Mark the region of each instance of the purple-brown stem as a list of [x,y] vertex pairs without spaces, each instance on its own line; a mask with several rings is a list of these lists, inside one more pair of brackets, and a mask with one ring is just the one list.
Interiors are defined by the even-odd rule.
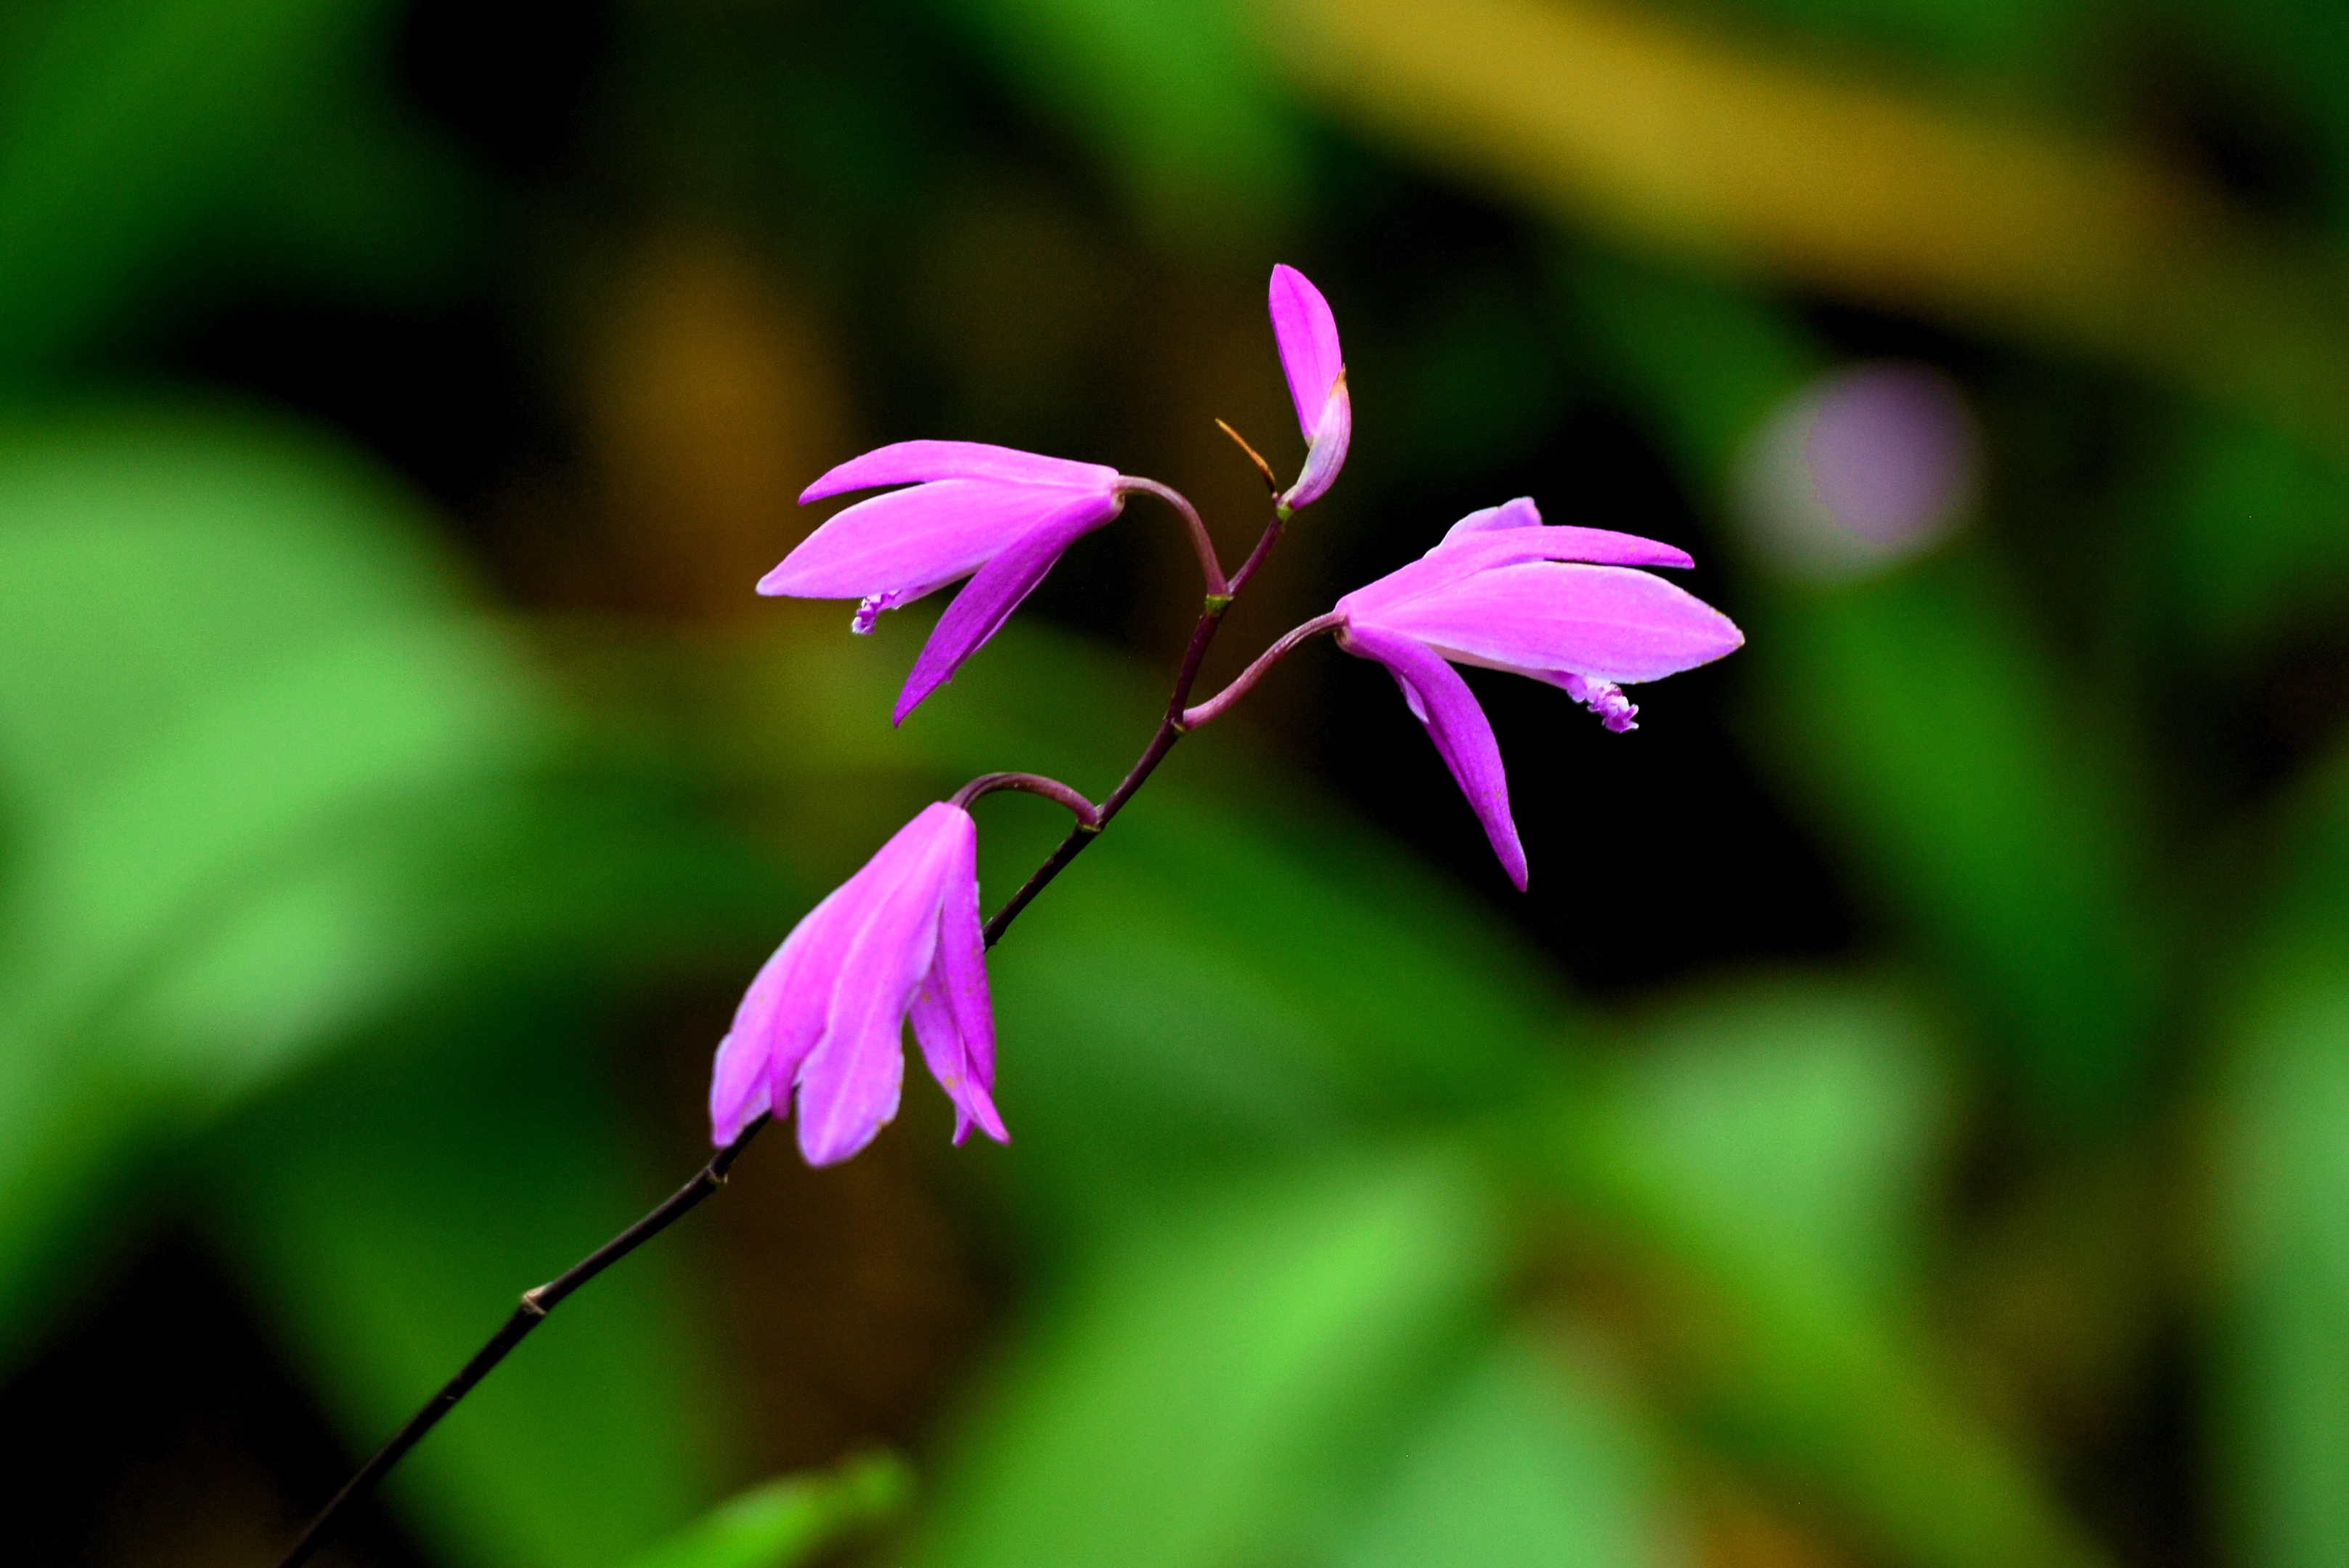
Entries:
[[[570,1294],[678,1220],[725,1184],[733,1163],[771,1117],[761,1115],[669,1199],[554,1280],[524,1293],[517,1308],[497,1333],[339,1490],[280,1561],[278,1568],[300,1568],[322,1547],[350,1509]],[[1264,561],[1289,517],[1288,508],[1277,504],[1273,520],[1238,572],[1226,579],[1197,514],[1186,499],[1155,482],[1123,479],[1121,486],[1158,495],[1176,507],[1189,522],[1209,586],[1205,608],[1186,647],[1164,714],[1150,743],[1117,789],[1097,807],[1066,784],[1035,774],[999,772],[973,779],[951,798],[963,807],[982,794],[1007,788],[1052,798],[1077,816],[1079,825],[985,928],[985,942],[990,949],[1031,900],[1100,832],[1148,777],[1184,732],[1188,694],[1223,615]]]
[[1098,836],[1153,773],[1185,730],[1185,708],[1200,667],[1226,612],[1266,559],[1289,518],[1288,508],[1276,505],[1274,518],[1223,594],[1210,593],[1184,654],[1169,701],[1157,731],[1125,778],[1099,806],[1091,823],[1082,820],[984,927],[984,940],[990,949],[1023,909]]
[[1338,628],[1343,618],[1334,610],[1295,628],[1269,647],[1217,695],[1185,711],[1181,717],[1181,728],[1186,732],[1199,728],[1217,718],[1237,701],[1279,660],[1310,637]]
[[1069,785],[1042,775],[1024,773],[1008,772],[980,775],[963,785],[949,797],[948,803],[966,811],[973,801],[991,792],[1016,790],[1037,794],[1062,805],[1083,825],[1099,821],[1099,808]]
[[1230,590],[1214,545],[1200,514],[1187,498],[1167,485],[1144,478],[1120,474],[1114,486],[1119,492],[1151,494],[1174,508],[1185,520],[1205,579],[1205,590],[1210,597],[1226,595]]

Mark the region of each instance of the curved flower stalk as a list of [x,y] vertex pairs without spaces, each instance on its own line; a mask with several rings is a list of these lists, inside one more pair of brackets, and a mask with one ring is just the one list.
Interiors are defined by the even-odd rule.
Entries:
[[790,1106],[796,1090],[800,1146],[811,1166],[834,1165],[860,1152],[897,1113],[904,1070],[901,1033],[909,1016],[928,1068],[956,1106],[957,1145],[975,1126],[999,1143],[1009,1139],[992,1101],[994,1036],[978,905],[975,822],[960,804],[938,802],[924,809],[862,868],[802,919],[754,979],[716,1054],[709,1102],[713,1140],[721,1149],[735,1143],[753,1122]]
[[1278,498],[1281,506],[1293,512],[1319,499],[1330,489],[1342,467],[1350,440],[1350,401],[1334,317],[1324,296],[1302,274],[1284,264],[1272,270],[1268,294],[1268,311],[1308,454],[1297,481]]
[[1480,665],[1549,682],[1591,708],[1611,732],[1629,731],[1637,711],[1619,689],[1625,684],[1657,680],[1719,659],[1743,645],[1743,634],[1727,618],[1675,586],[1634,566],[1692,566],[1685,552],[1655,541],[1606,530],[1545,525],[1529,498],[1464,516],[1425,556],[1340,599],[1331,617],[1341,648],[1387,667],[1476,814],[1504,867],[1520,891],[1528,884],[1525,856],[1509,807],[1506,777],[1491,725],[1454,663]]

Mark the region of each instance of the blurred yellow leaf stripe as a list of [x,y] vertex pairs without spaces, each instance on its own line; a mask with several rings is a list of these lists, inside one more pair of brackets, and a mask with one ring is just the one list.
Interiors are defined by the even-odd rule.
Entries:
[[2264,231],[2178,175],[2122,148],[2008,121],[1628,9],[1567,0],[1250,0],[1259,38],[1297,86],[1345,119],[1504,197],[1625,242],[1732,269],[1774,274],[1857,300],[2084,352],[2251,407],[2339,453],[2349,453],[2349,331],[2343,277],[2308,242]]

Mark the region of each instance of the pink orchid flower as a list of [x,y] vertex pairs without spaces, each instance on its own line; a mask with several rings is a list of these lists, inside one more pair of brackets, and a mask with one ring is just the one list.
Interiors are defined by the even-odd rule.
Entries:
[[1279,501],[1293,512],[1326,493],[1343,465],[1350,437],[1350,408],[1345,369],[1332,312],[1319,290],[1293,267],[1275,265],[1269,286],[1268,309],[1308,454],[1298,479]]
[[716,1055],[710,1098],[713,1141],[729,1147],[757,1116],[788,1108],[796,1089],[800,1147],[811,1166],[831,1166],[858,1154],[897,1113],[904,1071],[902,1032],[909,1015],[926,1064],[957,1107],[957,1144],[975,1127],[1000,1143],[1009,1139],[990,1096],[994,1075],[994,1033],[978,903],[975,823],[962,807],[942,802],[928,806],[888,841],[864,867],[802,919],[753,980]]
[[1522,498],[1465,516],[1425,556],[1340,599],[1333,612],[1341,648],[1386,666],[1475,810],[1502,865],[1520,891],[1527,885],[1526,863],[1509,807],[1505,773],[1490,723],[1453,662],[1506,670],[1557,685],[1594,710],[1611,732],[1630,731],[1637,709],[1622,695],[1621,684],[1655,680],[1717,659],[1743,645],[1743,635],[1728,618],[1680,588],[1635,566],[1691,567],[1692,558],[1671,545],[1613,531],[1544,524],[1532,501]]
[[1003,625],[1075,540],[1118,516],[1132,488],[1113,469],[974,442],[912,440],[869,452],[832,469],[802,493],[801,504],[881,485],[907,485],[851,505],[819,526],[757,585],[761,595],[862,600],[853,624],[858,633],[872,631],[877,616],[970,576],[971,581],[947,608],[921,652],[895,704],[892,722],[900,722]]

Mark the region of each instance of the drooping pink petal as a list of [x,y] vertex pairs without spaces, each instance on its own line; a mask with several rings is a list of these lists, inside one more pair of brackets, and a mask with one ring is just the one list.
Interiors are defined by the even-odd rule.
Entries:
[[1009,1140],[990,1096],[993,1074],[993,1027],[985,974],[976,876],[976,826],[973,823],[954,848],[942,888],[936,952],[931,971],[914,1000],[910,1016],[927,1066],[957,1108],[955,1141],[959,1145],[975,1125],[1000,1143]]
[[860,489],[950,479],[968,479],[1026,486],[1104,489],[1118,478],[1113,469],[984,443],[947,441],[912,441],[895,443],[862,454],[830,470],[801,493],[801,504]]
[[856,886],[854,879],[827,897],[799,922],[754,978],[739,1006],[714,1064],[710,1104],[713,1140],[720,1147],[732,1143],[752,1118],[770,1110],[787,1107],[792,1085],[802,1061],[820,1038],[829,1004],[831,973],[836,967],[849,933],[841,918],[843,899]]
[[995,1071],[994,1025],[984,961],[984,942],[976,872],[976,827],[974,823],[947,873],[943,890],[936,958],[923,996],[935,998],[944,1015],[936,1022],[952,1030],[954,1082],[939,1072],[942,1055],[933,1052],[923,1027],[924,1005],[917,1000],[914,1018],[929,1065],[957,1106],[957,1142],[975,1125],[999,1143],[1009,1140],[991,1097]]
[[1273,267],[1268,292],[1268,310],[1301,431],[1309,447],[1320,433],[1343,364],[1334,317],[1322,294],[1300,273],[1283,264]]
[[1540,561],[1501,566],[1365,612],[1352,611],[1353,626],[1367,621],[1428,645],[1449,659],[1520,672],[1564,670],[1618,683],[1655,680],[1709,662],[1741,647],[1744,636],[1725,616],[1675,586],[1648,573],[1613,566]]
[[949,680],[963,661],[998,630],[1076,539],[1116,516],[1123,503],[1121,496],[1083,494],[1064,501],[1061,508],[1037,520],[1028,531],[994,556],[947,607],[916,660],[894,710],[892,722],[900,722],[939,685]]
[[1490,724],[1464,680],[1439,656],[1411,639],[1374,626],[1355,625],[1339,634],[1341,648],[1383,664],[1402,688],[1413,714],[1420,719],[1484,828],[1506,872],[1520,891],[1527,888],[1527,862],[1510,811],[1505,771]]
[[[761,595],[825,598],[860,598],[890,596],[891,606],[910,601],[970,574],[1043,519],[1059,514],[1072,503],[1068,488],[1009,484],[975,479],[950,479],[884,493],[846,508],[817,528],[757,584]],[[1106,487],[1098,493],[1102,504],[1115,505]]]
[[719,1044],[714,1059],[709,1103],[713,1141],[720,1148],[735,1141],[749,1124],[773,1108],[766,1067],[766,1043],[730,1030]]
[[939,902],[957,836],[969,818],[957,807],[942,803],[925,808],[850,885],[859,896],[843,909],[854,926],[833,979],[823,1035],[801,1066],[798,1081],[799,1140],[809,1164],[823,1167],[846,1159],[865,1147],[897,1112],[904,1069],[902,1037],[906,1013],[935,958]]
[[1293,511],[1313,503],[1328,492],[1342,467],[1350,441],[1350,401],[1344,374],[1340,369],[1315,433],[1311,436],[1307,457],[1297,481],[1280,499]]

